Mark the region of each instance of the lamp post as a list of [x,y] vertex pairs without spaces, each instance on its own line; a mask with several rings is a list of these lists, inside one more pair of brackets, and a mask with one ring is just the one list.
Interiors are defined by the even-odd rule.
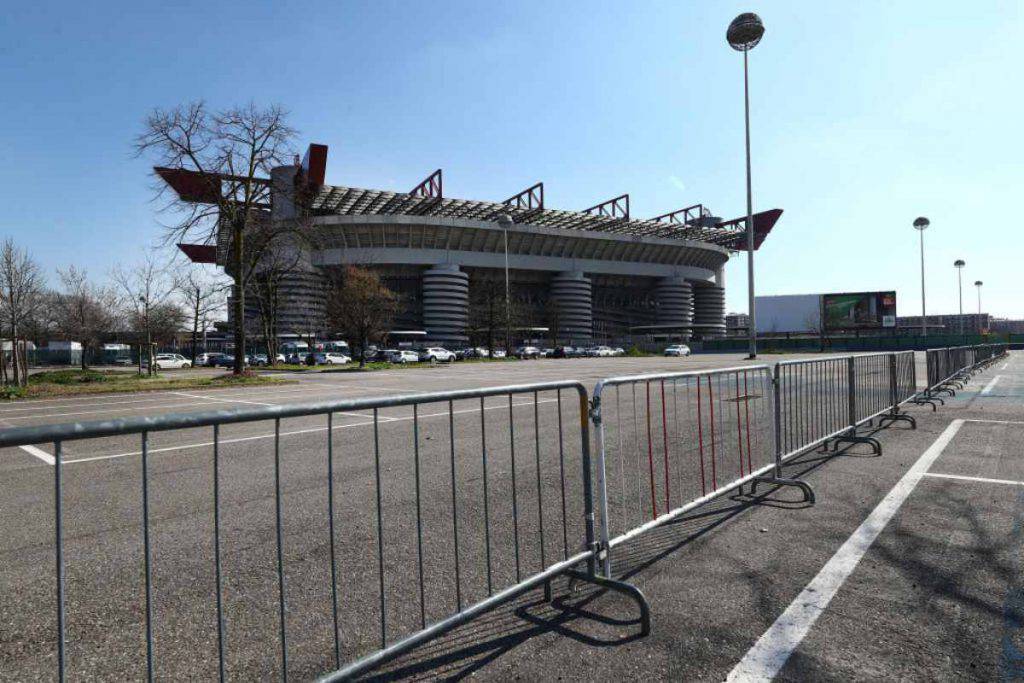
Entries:
[[752,212],[751,166],[750,143],[748,61],[747,53],[760,42],[765,30],[761,19],[755,13],[743,13],[736,17],[727,28],[726,40],[732,48],[743,53],[744,76],[746,174],[746,186],[747,202],[746,237],[748,257],[748,265],[749,359],[756,359],[756,339],[754,269],[754,230]]
[[511,320],[510,287],[508,245],[508,231],[513,225],[513,219],[509,213],[502,213],[498,218],[498,223],[501,227],[503,232],[504,248],[505,303],[505,311],[506,315],[505,322],[505,351],[507,357],[511,357],[512,352],[511,343]]
[[925,280],[924,259],[923,236],[924,230],[928,228],[930,224],[929,218],[924,217],[919,217],[913,221],[914,228],[919,231],[920,239],[921,288],[922,312],[922,319],[921,332],[922,336],[927,336],[927,322],[925,306]]
[[963,306],[962,297],[962,270],[965,265],[965,261],[961,259],[957,259],[953,265],[957,269],[958,277],[959,303],[959,324],[961,337],[964,335]]
[[979,324],[980,322],[980,317],[982,309],[981,306],[981,287],[983,286],[983,282],[980,280],[973,282],[977,289],[977,300],[978,306]]
[[[145,296],[139,296],[139,300],[143,305],[143,322],[146,334],[146,346],[147,370],[147,375],[151,376],[155,374],[153,359],[151,333],[149,321],[149,310],[150,304],[149,299]],[[140,367],[142,354],[140,347]]]

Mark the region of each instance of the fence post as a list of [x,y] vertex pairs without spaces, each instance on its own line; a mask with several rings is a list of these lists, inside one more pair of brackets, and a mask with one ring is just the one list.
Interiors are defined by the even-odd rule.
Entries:
[[888,358],[889,362],[890,384],[890,402],[891,412],[894,414],[898,412],[897,377],[897,362],[896,353],[891,353]]
[[856,432],[856,392],[855,369],[855,357],[850,355],[847,359],[848,383],[848,416],[849,426],[852,432]]
[[780,364],[776,362],[773,373],[774,430],[775,452],[775,478],[782,478],[782,459],[783,453],[782,446],[781,423],[781,397]]

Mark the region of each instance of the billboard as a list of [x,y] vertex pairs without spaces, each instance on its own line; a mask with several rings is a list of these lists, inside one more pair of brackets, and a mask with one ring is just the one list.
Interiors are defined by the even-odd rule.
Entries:
[[894,291],[866,292],[825,294],[821,298],[824,327],[826,331],[889,328],[896,327],[896,295]]

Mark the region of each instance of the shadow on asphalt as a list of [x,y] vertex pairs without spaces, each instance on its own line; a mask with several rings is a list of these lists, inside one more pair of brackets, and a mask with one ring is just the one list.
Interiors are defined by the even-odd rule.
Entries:
[[[568,637],[590,647],[616,647],[639,640],[639,620],[634,603],[613,594],[598,602],[608,591],[565,579],[553,581],[554,599],[546,603],[538,589],[423,646],[361,679],[379,681],[435,679],[459,679],[472,675],[530,639],[547,636]],[[650,531],[613,553],[615,577],[627,581],[652,569],[661,561],[752,508],[765,507],[804,509],[813,505],[797,498],[798,492],[783,486],[770,486],[752,496],[747,489],[734,491],[671,522]],[[785,477],[803,478],[838,457],[875,458],[879,455],[865,452],[862,444],[849,444],[836,451],[817,449],[796,457],[785,465]],[[863,433],[873,435],[885,429],[874,427]]]

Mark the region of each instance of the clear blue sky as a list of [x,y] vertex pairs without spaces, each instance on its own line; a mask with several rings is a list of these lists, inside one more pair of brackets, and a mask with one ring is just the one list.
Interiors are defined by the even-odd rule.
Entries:
[[[213,106],[252,102],[285,104],[304,140],[329,144],[328,182],[405,191],[438,166],[444,168],[446,195],[498,201],[541,179],[549,207],[580,209],[629,191],[634,217],[652,216],[700,201],[730,219],[744,212],[741,56],[725,46],[724,29],[739,11],[758,11],[768,30],[751,56],[755,210],[782,207],[786,213],[758,255],[758,292],[768,294],[895,288],[901,315],[921,310],[915,216],[927,215],[933,223],[926,235],[929,313],[954,312],[957,304],[954,258],[966,259],[965,282],[984,279],[984,310],[1024,318],[1024,234],[1017,208],[1024,186],[1020,129],[1024,100],[1020,51],[1023,5],[1019,0],[973,2],[671,2],[334,2],[20,3],[7,7],[0,28],[0,138],[2,145],[0,235],[12,235],[49,270],[75,262],[101,277],[114,263],[131,262],[161,235],[146,161],[132,158],[131,142],[148,110],[203,97]],[[734,259],[727,272],[729,310],[745,310],[745,260]],[[976,309],[975,290],[969,284],[964,308]]]

